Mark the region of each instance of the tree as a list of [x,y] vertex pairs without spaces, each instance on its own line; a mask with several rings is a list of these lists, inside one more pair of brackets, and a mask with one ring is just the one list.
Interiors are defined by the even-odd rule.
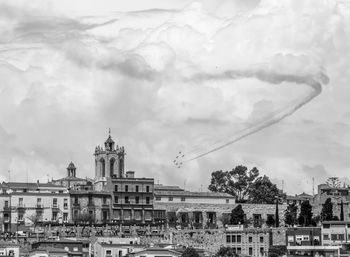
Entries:
[[218,252],[213,256],[218,257],[238,257],[238,255],[234,250],[233,248],[229,247],[221,247]]
[[231,215],[230,223],[231,225],[244,224],[244,212],[241,205],[239,204],[232,210]]
[[82,233],[87,225],[91,225],[94,221],[93,215],[86,212],[81,212],[83,213],[79,213],[76,217],[75,215],[74,221],[75,223],[83,225],[82,226]]
[[32,213],[31,215],[26,216],[28,220],[29,219],[31,221],[34,226],[33,229],[35,233],[36,226],[42,222],[42,213],[38,212],[34,212],[36,213]]
[[192,247],[187,247],[184,251],[182,255],[182,257],[199,257],[199,255],[196,250]]
[[331,199],[332,198],[327,198],[325,202],[322,206],[321,217],[322,221],[329,221],[333,219],[333,205]]
[[275,227],[279,227],[279,212],[278,208],[279,200],[280,199],[276,198],[276,206],[275,215],[276,219],[275,220]]
[[308,200],[304,201],[303,201],[300,208],[300,213],[298,219],[298,221],[299,225],[304,226],[308,226],[312,224],[312,218],[313,214],[312,211],[312,207],[309,202]]
[[341,200],[340,209],[340,220],[343,221],[344,221],[344,213],[343,204],[343,200]]
[[236,202],[243,202],[248,198],[249,190],[251,185],[256,179],[259,175],[259,171],[255,167],[249,171],[247,167],[243,166],[237,166],[230,171],[221,171],[223,170],[216,171],[211,174],[211,182],[208,188],[210,191],[227,193],[231,195],[236,197]]
[[249,189],[249,202],[252,203],[256,203],[263,204],[261,203],[269,204],[273,204],[275,201],[276,197],[278,197],[279,193],[277,186],[270,181],[269,177],[265,176],[261,177],[260,177],[255,180],[251,185]]
[[266,222],[267,226],[271,227],[275,225],[276,222],[273,216],[272,215],[268,215],[267,218]]
[[297,220],[297,216],[298,208],[295,204],[292,204],[288,205],[286,210],[285,211],[284,218],[285,224],[290,225],[288,226],[293,226],[298,223]]
[[228,224],[230,224],[231,220],[231,213],[221,213],[223,214],[218,217],[218,221],[221,221],[222,225],[224,226]]
[[331,177],[326,180],[326,184],[331,187],[336,188],[340,187],[341,182],[340,181],[338,177]]
[[284,245],[273,245],[269,247],[268,256],[269,257],[276,257],[286,255],[287,251],[286,246]]

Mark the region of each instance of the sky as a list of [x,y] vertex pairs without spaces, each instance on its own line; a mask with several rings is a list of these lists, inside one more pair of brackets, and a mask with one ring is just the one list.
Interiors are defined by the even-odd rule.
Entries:
[[[156,183],[181,186],[188,190],[207,190],[212,172],[218,170],[230,170],[239,164],[250,168],[256,167],[289,194],[312,193],[314,180],[315,189],[329,177],[337,176],[347,183],[350,164],[350,106],[348,102],[350,91],[350,4],[340,0],[207,0],[200,1],[182,0],[150,0],[146,1],[92,0],[61,1],[46,0],[20,1],[0,1],[0,181],[45,181],[66,176],[66,168],[71,160],[76,164],[78,177],[94,177],[94,149],[107,139],[110,127],[113,139],[126,150],[126,170],[134,170],[139,177],[154,177]],[[180,150],[185,156],[179,169],[173,162]]]

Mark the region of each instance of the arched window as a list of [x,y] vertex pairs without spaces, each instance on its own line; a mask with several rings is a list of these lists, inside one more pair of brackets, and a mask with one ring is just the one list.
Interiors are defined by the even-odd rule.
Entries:
[[105,161],[102,157],[100,160],[101,166],[101,176],[104,177],[105,177]]
[[113,158],[111,159],[110,160],[110,177],[113,177],[114,173],[114,167],[115,159]]
[[123,177],[124,164],[124,160],[121,158],[119,161],[119,177]]

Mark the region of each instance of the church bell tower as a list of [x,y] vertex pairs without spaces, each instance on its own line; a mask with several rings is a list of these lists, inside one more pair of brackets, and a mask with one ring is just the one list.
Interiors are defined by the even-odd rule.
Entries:
[[107,139],[104,143],[104,147],[100,146],[97,146],[94,153],[95,157],[95,181],[105,181],[109,178],[119,178],[124,177],[124,158],[125,154],[124,147],[115,146],[115,143],[111,136],[111,132],[109,129],[109,135]]

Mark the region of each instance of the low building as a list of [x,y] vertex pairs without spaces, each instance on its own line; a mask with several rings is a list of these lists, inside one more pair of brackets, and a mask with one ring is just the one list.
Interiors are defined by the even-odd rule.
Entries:
[[136,244],[122,243],[104,242],[99,242],[99,241],[94,244],[94,256],[105,257],[122,257],[127,256],[134,252],[135,251],[139,251],[145,249],[145,246]]
[[19,257],[20,252],[19,245],[13,244],[14,243],[1,242],[0,245],[0,256],[6,256]]
[[26,230],[34,223],[38,224],[43,223],[55,223],[59,224],[70,220],[70,197],[67,188],[49,183],[40,183],[38,180],[37,183],[11,182],[2,182],[0,193],[4,199],[3,208],[3,212],[4,220],[9,220],[11,225],[11,226],[4,223],[4,228],[5,232],[20,230]]
[[312,245],[314,246],[287,246],[287,255],[288,257],[307,256],[332,257],[337,256],[341,256],[340,253],[340,246],[324,246],[320,245],[318,246]]
[[286,232],[286,238],[287,246],[317,246],[322,245],[321,227],[294,227],[292,228],[288,228]]
[[45,248],[40,248],[32,250],[29,253],[29,257],[69,257],[74,256],[70,254],[69,251],[63,250],[65,249],[51,247],[47,247]]
[[341,245],[345,243],[350,243],[350,221],[324,221],[322,224],[322,230],[321,228],[323,246],[324,245]]
[[137,252],[131,253],[130,256],[135,257],[180,257],[182,254],[183,253],[174,249],[158,248],[148,248]]
[[286,196],[286,202],[288,205],[293,204],[300,206],[302,202],[306,201],[310,201],[308,202],[312,203],[314,198],[312,195],[307,194],[303,192],[302,194],[297,194],[293,196],[289,195]]
[[238,225],[236,226],[232,226],[225,231],[226,236],[226,240],[225,245],[234,249],[237,254],[247,255],[256,257],[261,256],[267,256],[269,249],[272,244],[272,234],[270,229],[250,228],[244,228],[243,225]]
[[67,256],[72,257],[87,257],[87,253],[83,254],[83,242],[79,241],[71,240],[44,240],[46,241],[33,242],[32,247],[33,253],[37,252],[51,250],[56,249],[55,252],[58,249],[65,250],[63,251],[67,252]]

